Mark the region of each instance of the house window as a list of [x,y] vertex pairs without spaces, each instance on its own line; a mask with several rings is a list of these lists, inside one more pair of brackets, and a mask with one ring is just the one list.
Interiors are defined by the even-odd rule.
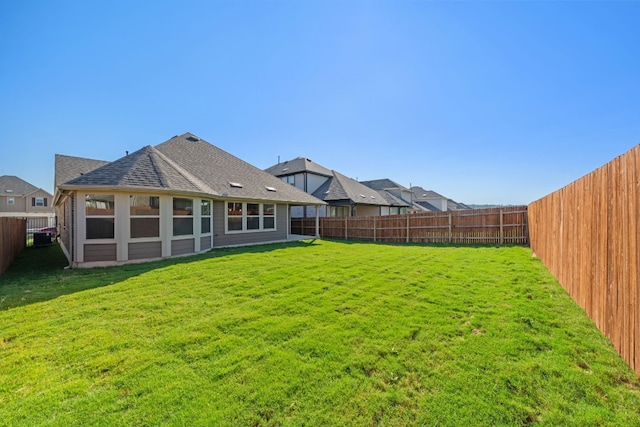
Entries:
[[399,214],[399,208],[397,207],[390,207],[389,211],[390,213],[390,215],[395,215]]
[[206,234],[211,232],[211,201],[207,200],[201,200],[201,234]]
[[248,203],[247,206],[247,230],[256,230],[260,229],[260,204]]
[[159,206],[159,197],[155,196],[132,195],[130,198],[130,238],[140,238],[159,237],[159,232],[160,226],[159,215],[160,211]]
[[14,205],[15,202],[14,197],[7,197],[7,205]]
[[227,212],[227,231],[243,231],[243,203],[229,202]]
[[275,229],[275,204],[263,204],[263,229]]
[[281,176],[281,180],[292,185],[295,185],[295,175],[290,175],[282,177]]
[[350,207],[348,206],[331,206],[330,209],[330,216],[335,217],[346,217],[350,216]]
[[193,233],[193,200],[184,198],[173,198],[173,236],[192,235]]
[[47,205],[47,199],[43,197],[33,197],[32,200],[32,206],[41,207],[46,207]]
[[86,229],[86,239],[114,239],[114,208],[115,204],[113,195],[104,195],[86,194],[85,199]]
[[268,231],[275,230],[276,226],[275,213],[275,204],[244,203],[236,202],[228,202],[227,207],[227,232],[243,232]]

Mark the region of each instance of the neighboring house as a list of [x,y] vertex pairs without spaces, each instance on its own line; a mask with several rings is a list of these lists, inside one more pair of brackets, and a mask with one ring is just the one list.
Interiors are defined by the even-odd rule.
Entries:
[[54,202],[59,217],[61,246],[72,267],[88,267],[144,261],[202,252],[217,247],[284,241],[289,238],[289,206],[322,206],[324,202],[231,155],[190,133],[184,133],[154,147],[148,146],[111,162],[56,155],[56,192]]
[[[294,159],[279,163],[266,169],[267,172],[296,187],[326,202],[327,206],[321,206],[318,216],[366,216],[389,215],[393,208],[405,208],[409,205],[398,198],[383,194],[361,183],[311,161],[307,158],[299,157]],[[292,217],[312,217],[316,214],[312,207],[292,209]]]
[[439,212],[437,211],[459,210],[472,209],[466,205],[457,202],[431,190],[426,190],[423,188],[418,186],[414,186],[410,189],[413,193],[413,198],[414,202],[431,211]]
[[467,204],[457,202],[451,199],[448,199],[448,210],[465,210],[474,209],[470,206],[466,205]]
[[55,211],[52,205],[53,196],[48,192],[29,183],[16,176],[4,175],[0,177],[0,216],[24,217],[29,218],[55,218]]
[[[314,162],[307,158],[299,157],[292,160],[284,161],[264,170],[271,174],[307,193],[312,194],[323,184],[329,179],[333,177],[332,171]],[[312,217],[316,215],[315,208],[311,206],[301,206],[292,208],[291,213],[293,217]],[[327,216],[327,207],[323,205],[318,213],[319,216]]]
[[390,214],[399,214],[429,211],[429,209],[414,202],[413,197],[413,192],[409,189],[389,179],[376,179],[378,180],[361,181],[361,183],[387,196],[390,203],[394,203],[390,209]]

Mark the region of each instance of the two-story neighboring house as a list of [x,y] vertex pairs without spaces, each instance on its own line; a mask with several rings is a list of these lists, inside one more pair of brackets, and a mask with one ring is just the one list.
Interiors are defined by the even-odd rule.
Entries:
[[[0,216],[25,217],[31,221],[37,218],[55,218],[55,211],[52,205],[53,196],[46,191],[31,184],[16,176],[8,175],[4,175],[0,177]],[[45,223],[42,228],[52,224]],[[40,222],[34,225],[39,226]]]
[[[266,169],[267,172],[296,187],[326,202],[328,206],[320,206],[318,216],[366,216],[389,215],[393,208],[400,209],[410,206],[399,198],[391,197],[346,176],[315,163],[307,158],[299,157],[294,159],[279,163]],[[292,208],[291,213],[292,217],[315,217],[315,211],[313,206]]]

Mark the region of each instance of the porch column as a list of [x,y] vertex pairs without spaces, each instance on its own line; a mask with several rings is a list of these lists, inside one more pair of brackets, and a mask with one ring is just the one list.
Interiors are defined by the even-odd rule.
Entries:
[[319,209],[320,205],[315,205],[315,215],[316,219],[315,226],[315,236],[316,238],[320,238],[319,229]]

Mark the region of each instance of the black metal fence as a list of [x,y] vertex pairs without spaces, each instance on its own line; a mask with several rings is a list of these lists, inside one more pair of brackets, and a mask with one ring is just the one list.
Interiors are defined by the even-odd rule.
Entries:
[[26,217],[26,232],[27,246],[41,246],[49,244],[57,237],[57,217]]

